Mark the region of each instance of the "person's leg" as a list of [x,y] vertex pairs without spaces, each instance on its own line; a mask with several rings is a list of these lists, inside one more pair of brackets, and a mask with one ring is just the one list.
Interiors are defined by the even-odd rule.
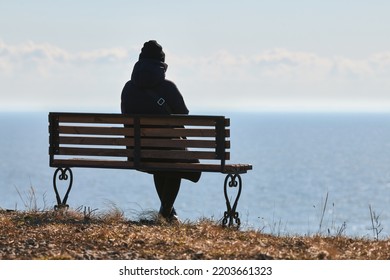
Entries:
[[181,178],[176,176],[172,176],[163,174],[154,174],[154,180],[156,189],[161,202],[160,214],[166,218],[172,218],[176,213],[173,207],[175,201],[177,197],[180,187],[181,182]]
[[164,192],[165,180],[165,176],[164,176],[160,174],[154,174],[153,177],[156,190],[159,198],[162,204],[163,198],[164,200]]
[[167,176],[165,179],[165,187],[164,191],[165,191],[163,202],[162,204],[164,209],[170,214],[168,215],[172,215],[173,207],[175,201],[177,197],[180,187],[181,182],[181,178],[180,177],[172,176]]

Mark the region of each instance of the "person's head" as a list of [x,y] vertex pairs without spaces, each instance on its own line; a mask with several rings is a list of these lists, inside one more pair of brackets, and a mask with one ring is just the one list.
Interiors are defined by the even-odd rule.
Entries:
[[144,45],[139,56],[139,59],[144,58],[157,60],[163,62],[165,62],[165,53],[164,53],[161,45],[156,42],[158,41],[152,40],[149,41],[144,43]]

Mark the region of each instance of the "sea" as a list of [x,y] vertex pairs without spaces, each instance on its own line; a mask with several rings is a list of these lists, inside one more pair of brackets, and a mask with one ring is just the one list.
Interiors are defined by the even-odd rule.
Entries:
[[[228,113],[231,123],[231,163],[253,164],[253,169],[242,176],[243,188],[237,208],[242,230],[255,230],[280,236],[320,234],[334,236],[340,235],[378,239],[389,237],[390,230],[390,113]],[[53,187],[54,168],[49,168],[48,143],[48,112],[20,113],[0,113],[0,209],[21,210],[51,210],[56,203]],[[96,213],[117,210],[122,211],[127,218],[137,220],[157,211],[160,206],[151,175],[133,170],[91,169],[73,169],[74,180],[73,188],[69,196],[68,203],[72,209]],[[198,183],[183,181],[175,206],[181,221],[195,222],[202,219],[220,220],[227,208],[223,192],[224,175],[217,173],[204,173]],[[228,196],[234,201],[238,188],[228,188]],[[60,189],[61,194],[66,190]]]

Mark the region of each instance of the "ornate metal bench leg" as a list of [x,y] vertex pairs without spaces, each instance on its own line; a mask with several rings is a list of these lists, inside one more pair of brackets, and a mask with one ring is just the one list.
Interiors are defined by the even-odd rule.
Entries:
[[[227,211],[224,212],[224,217],[222,223],[223,226],[229,225],[227,226],[232,227],[235,221],[238,229],[240,225],[240,220],[238,211],[236,213],[236,209],[241,193],[242,187],[242,183],[241,176],[238,174],[228,174],[225,179],[224,184],[224,194],[226,201]],[[228,199],[227,189],[228,185],[230,187],[237,187],[238,185],[238,191],[232,207],[229,198]]]
[[[54,174],[53,179],[53,185],[56,196],[57,204],[54,208],[55,210],[59,210],[65,208],[69,208],[69,205],[66,204],[73,182],[73,176],[72,172],[70,168],[57,168]],[[57,187],[57,174],[59,180],[68,180],[69,178],[69,184],[63,200],[61,200]],[[59,171],[61,173],[58,175]],[[68,176],[67,172],[68,173],[70,174]]]

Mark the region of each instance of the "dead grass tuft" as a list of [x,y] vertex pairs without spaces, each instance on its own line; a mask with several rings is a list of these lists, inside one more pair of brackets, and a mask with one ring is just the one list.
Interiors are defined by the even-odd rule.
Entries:
[[159,220],[155,214],[143,215],[139,221],[128,221],[119,209],[112,209],[106,213],[98,214],[92,209],[84,209],[84,211],[10,211],[0,210],[0,259],[192,259],[297,259],[301,260],[308,259],[390,259],[390,239],[384,240],[370,240],[362,238],[352,238],[340,236],[330,237],[324,237],[320,235],[310,236],[295,236],[283,237],[265,234],[254,230],[243,231],[221,227],[218,223],[205,219],[193,223],[188,222],[172,225]]

